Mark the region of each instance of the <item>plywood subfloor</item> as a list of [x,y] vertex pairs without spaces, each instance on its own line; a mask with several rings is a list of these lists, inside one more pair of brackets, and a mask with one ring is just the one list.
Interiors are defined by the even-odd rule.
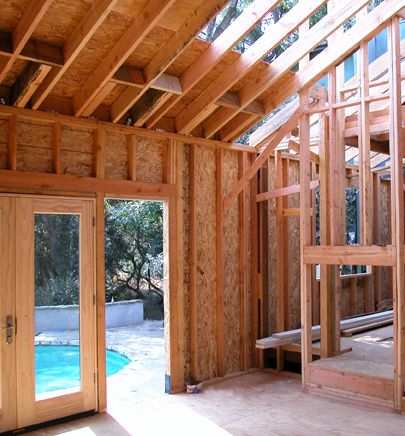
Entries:
[[253,373],[206,387],[200,395],[190,395],[158,396],[153,399],[140,402],[132,401],[130,396],[107,414],[97,415],[70,423],[36,432],[35,435],[112,435],[116,436],[127,435],[211,435],[321,435],[325,434],[340,435],[348,434],[365,435],[402,435],[405,422],[405,417],[380,410],[367,408],[351,402],[303,393],[300,380],[284,378],[265,371]]
[[353,351],[335,357],[317,360],[310,365],[331,369],[342,370],[366,375],[386,378],[392,380],[393,378],[393,325],[370,331],[356,335],[350,338],[341,338],[341,350],[351,347]]

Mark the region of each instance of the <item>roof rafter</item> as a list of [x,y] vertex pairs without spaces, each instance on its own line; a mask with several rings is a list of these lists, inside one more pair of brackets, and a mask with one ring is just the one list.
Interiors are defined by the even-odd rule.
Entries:
[[92,75],[88,79],[78,94],[74,97],[73,102],[74,111],[76,116],[81,115],[86,108],[112,77],[118,69],[139,45],[150,31],[159,21],[169,9],[174,4],[175,0],[150,0],[128,29],[100,64]]
[[53,68],[51,72],[40,86],[33,96],[32,101],[32,108],[37,109],[69,67],[85,45],[119,0],[99,0],[92,5],[79,25],[64,44],[63,48],[64,66]]
[[386,26],[386,22],[400,11],[403,7],[403,0],[399,1],[395,0],[385,0],[367,15],[367,20],[363,20],[355,25],[345,33],[339,36],[339,44],[332,48],[327,48],[315,58],[315,62],[310,62],[305,69],[292,75],[288,80],[284,81],[282,86],[273,86],[275,92],[270,95],[264,100],[265,112],[270,113],[292,95],[296,94],[299,90],[314,83],[321,78],[332,65],[335,65],[344,60],[359,45],[362,40],[370,39],[383,30]]
[[277,129],[273,134],[264,148],[256,159],[239,180],[229,194],[224,199],[223,205],[224,209],[228,208],[245,186],[254,176],[268,158],[275,148],[289,132],[295,128],[302,113],[301,108],[297,108],[288,121]]
[[308,18],[327,2],[325,0],[314,0],[310,2],[300,2],[294,7],[276,23],[269,28],[262,36],[233,63],[228,67],[190,104],[176,117],[176,127],[178,132],[184,133],[188,133],[205,119],[209,111],[208,108],[221,96],[243,77],[273,49],[284,40],[287,36],[293,32]]
[[43,17],[53,0],[32,0],[22,16],[12,34],[12,38],[13,54],[9,57],[4,56],[0,58],[0,83],[4,80],[7,74],[30,38],[36,27]]
[[[253,100],[257,98],[267,89],[275,83],[289,70],[314,48],[341,26],[368,3],[368,0],[361,0],[354,2],[351,0],[347,0],[335,10],[327,15],[310,29],[305,32],[294,44],[270,64],[262,74],[259,81],[245,87],[239,94],[239,98],[242,108]],[[227,123],[239,111],[235,111],[233,115],[221,111],[213,118],[208,123],[205,136],[210,138]],[[222,136],[224,132],[220,132]]]
[[116,123],[151,87],[153,83],[172,63],[188,46],[191,42],[208,22],[225,6],[228,0],[221,0],[220,2],[204,1],[195,11],[188,20],[185,21],[179,30],[151,60],[142,71],[145,78],[145,84],[141,92],[136,92],[130,88],[125,90],[112,106],[112,118]]
[[[199,82],[209,71],[223,59],[224,55],[230,51],[266,14],[280,2],[280,0],[257,0],[245,9],[245,10],[211,45],[197,60],[182,73],[180,79],[184,94],[191,90],[193,86]],[[181,98],[173,95],[169,100],[154,118],[148,123],[148,127],[153,127],[159,119],[165,115]]]

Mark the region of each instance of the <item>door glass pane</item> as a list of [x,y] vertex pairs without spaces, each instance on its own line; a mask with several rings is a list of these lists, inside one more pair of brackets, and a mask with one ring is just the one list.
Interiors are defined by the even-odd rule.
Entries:
[[80,260],[79,255],[80,221],[79,215],[52,214],[35,214],[35,382],[37,399],[65,394],[69,391],[80,389],[80,305]]

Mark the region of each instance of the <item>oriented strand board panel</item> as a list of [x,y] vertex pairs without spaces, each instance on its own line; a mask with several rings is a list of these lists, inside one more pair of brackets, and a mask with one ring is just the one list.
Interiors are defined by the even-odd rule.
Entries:
[[[240,303],[239,264],[239,211],[238,202],[233,202],[224,215],[224,228],[223,249],[224,271],[224,316],[225,372],[230,373],[236,372],[240,370]],[[231,151],[224,151],[223,156],[223,195],[225,196],[231,191],[238,179],[238,153]]]
[[52,127],[48,125],[23,122],[19,122],[17,125],[17,170],[22,171],[29,171],[47,173],[53,172],[53,155],[52,146],[53,142],[52,131]]
[[[186,146],[183,149],[183,200],[183,236],[184,262],[183,266],[184,282],[184,320],[185,326],[190,326],[190,266],[189,262],[190,256],[190,241],[189,237],[190,233],[190,154],[190,148]],[[190,328],[185,328],[184,331],[185,354],[184,358],[185,372],[185,378],[186,382],[191,382],[190,376],[191,372],[191,355],[190,332]]]
[[[275,215],[276,203],[275,199],[269,200],[268,234],[268,254],[269,264],[268,275],[269,273],[268,282],[268,316],[269,336],[275,332],[276,310],[276,229],[275,231],[276,223]],[[275,160],[272,156],[268,161],[268,178],[269,190],[275,190],[275,180],[276,176],[275,169]]]
[[[299,217],[290,217],[288,222],[289,250],[288,262],[289,266],[289,291],[290,299],[289,303],[290,319],[290,328],[295,329],[300,327],[300,258],[300,251],[299,243],[300,239],[300,228]],[[288,185],[299,184],[299,162],[291,160],[290,159],[288,181]],[[289,197],[289,208],[299,208],[299,194],[294,194]]]
[[127,180],[128,176],[127,159],[128,154],[127,149],[127,144],[125,135],[109,132],[108,131],[106,135],[105,154],[105,176],[106,178]]
[[6,120],[0,119],[0,169],[7,169],[7,163],[8,143],[8,121]]
[[[379,216],[381,235],[381,244],[391,244],[391,231],[390,208],[390,185],[391,185],[389,181],[381,181],[380,187],[381,187],[380,193]],[[392,290],[392,269],[388,267],[381,267],[382,286],[382,290],[381,294],[383,299],[393,299]]]
[[217,330],[216,303],[216,185],[216,156],[214,150],[197,146],[196,150],[197,156],[197,164],[196,175],[197,179],[196,212],[197,258],[197,274],[196,278],[197,300],[198,350],[198,369],[197,378],[202,381],[217,376],[217,345],[216,334]]
[[163,143],[139,137],[137,143],[137,153],[136,157],[137,161],[136,170],[138,181],[155,183],[159,183],[163,181],[162,162],[163,155],[162,150]]
[[63,126],[61,137],[62,161],[62,173],[67,175],[92,176],[93,168],[93,150],[94,140],[92,131],[87,129],[80,129]]

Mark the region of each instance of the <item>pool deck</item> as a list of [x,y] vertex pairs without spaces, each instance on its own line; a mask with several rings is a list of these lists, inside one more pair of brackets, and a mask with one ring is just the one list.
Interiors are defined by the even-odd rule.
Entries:
[[[143,401],[155,398],[164,394],[165,354],[164,348],[163,327],[163,321],[147,321],[137,325],[106,329],[106,348],[124,355],[132,361],[122,370],[107,378],[108,386],[109,410],[119,406],[121,402],[130,395],[134,401]],[[66,331],[54,331],[42,332],[35,337],[35,344],[40,345],[79,345],[79,333],[76,329]]]

